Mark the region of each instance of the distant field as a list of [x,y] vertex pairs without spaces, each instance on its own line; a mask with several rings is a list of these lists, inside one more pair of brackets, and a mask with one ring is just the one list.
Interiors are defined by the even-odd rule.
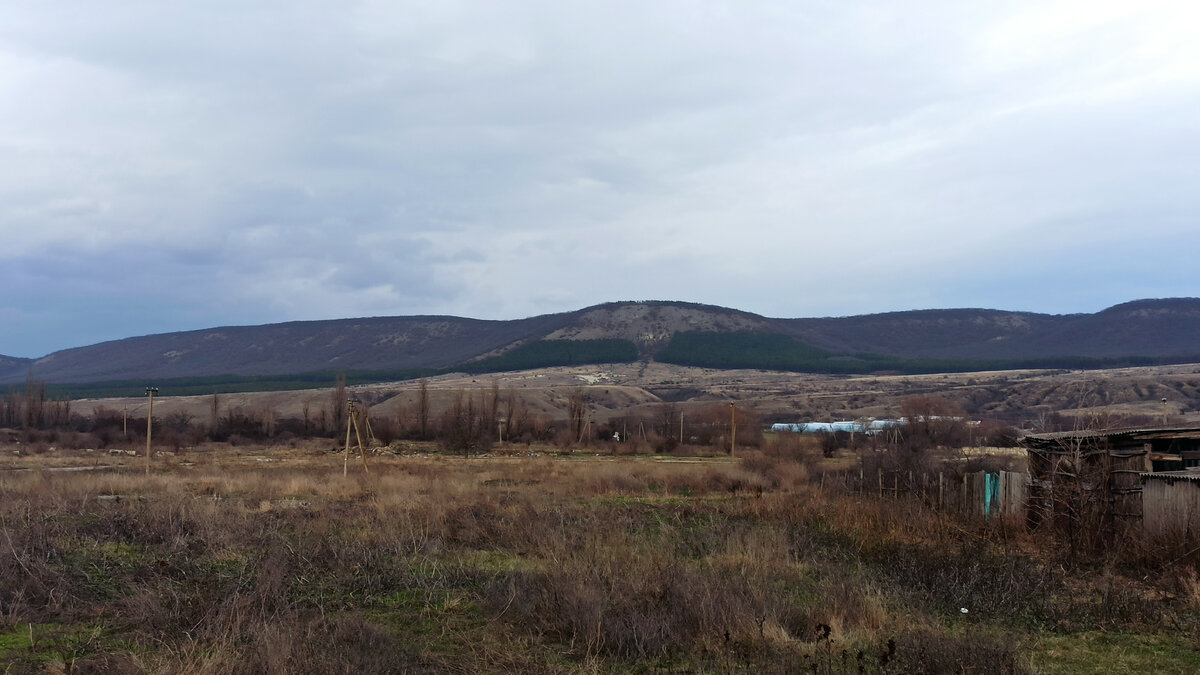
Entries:
[[[648,363],[626,363],[550,368],[489,374],[448,374],[428,378],[436,414],[446,407],[455,391],[480,392],[496,384],[505,393],[514,392],[534,413],[564,420],[566,393],[577,388],[586,394],[593,419],[601,422],[613,416],[645,413],[667,401],[688,410],[699,410],[732,401],[753,410],[768,421],[829,420],[898,416],[904,398],[917,395],[941,396],[957,404],[975,419],[994,419],[1019,426],[1035,426],[1048,414],[1061,413],[1099,419],[1136,415],[1160,420],[1164,410],[1161,398],[1168,398],[1167,411],[1174,421],[1200,421],[1200,365],[1163,366],[1094,371],[1028,370],[919,375],[829,376],[754,370],[721,370]],[[305,404],[314,409],[328,404],[329,389],[222,394],[222,405],[270,409],[285,417],[299,417]],[[395,416],[414,404],[419,381],[415,380],[355,386],[351,389],[371,405],[373,416]],[[156,408],[164,415],[182,411],[202,420],[208,413],[212,395],[177,396],[169,387],[162,387]],[[74,401],[72,410],[88,416],[99,406],[117,410],[145,405],[144,395],[125,398]]]
[[915,498],[848,494],[818,487],[823,473],[859,462],[853,454],[824,460],[815,446],[791,439],[734,457],[621,457],[590,452],[559,455],[552,446],[509,448],[475,460],[441,456],[432,445],[404,445],[403,455],[371,455],[366,472],[355,457],[343,479],[343,458],[327,440],[280,447],[215,445],[154,459],[148,478],[141,457],[115,453],[53,451],[29,457],[10,445],[0,456],[0,668],[7,672],[769,672],[1193,672],[1200,668],[1200,582],[1189,560],[1164,549],[1126,549],[1101,560],[1070,560],[1053,540],[1013,524],[977,522],[934,509]]

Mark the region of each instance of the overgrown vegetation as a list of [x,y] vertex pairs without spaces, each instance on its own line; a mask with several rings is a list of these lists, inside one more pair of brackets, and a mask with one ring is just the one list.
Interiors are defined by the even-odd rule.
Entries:
[[[816,440],[788,434],[730,458],[679,463],[551,456],[547,447],[475,461],[447,456],[373,456],[369,470],[344,478],[328,444],[234,450],[216,445],[157,461],[149,478],[119,458],[101,464],[92,453],[52,453],[32,459],[7,456],[0,465],[0,669],[87,672],[625,672],[629,671],[901,673],[1071,671],[1134,662],[1176,673],[1200,667],[1193,645],[1200,636],[1200,585],[1190,559],[1167,546],[1132,548],[1103,559],[1065,567],[1054,541],[1016,526],[967,520],[914,497],[846,493],[824,474],[855,469],[848,455],[825,459]],[[46,471],[62,462],[94,467],[92,472]]]
[[565,420],[531,413],[517,392],[499,386],[452,392],[447,405],[435,407],[424,379],[409,399],[353,406],[357,427],[368,430],[368,456],[344,479],[339,451],[351,411],[346,377],[295,418],[283,418],[270,408],[243,410],[216,393],[203,420],[176,412],[153,421],[157,450],[149,475],[128,448],[142,444],[147,420],[106,408],[85,419],[35,383],[0,399],[0,412],[11,426],[0,438],[0,665],[6,672],[738,672],[900,673],[921,672],[1091,672],[1099,663],[1119,669],[1188,672],[1200,668],[1200,577],[1193,543],[1136,540],[1102,552],[1078,550],[1049,526],[1029,532],[1021,521],[974,519],[953,488],[967,472],[1008,467],[1016,459],[959,452],[982,434],[953,402],[923,394],[904,399],[900,411],[910,423],[885,435],[840,437],[766,433],[753,409],[722,403],[684,408],[669,402],[602,421],[583,387],[564,392]]

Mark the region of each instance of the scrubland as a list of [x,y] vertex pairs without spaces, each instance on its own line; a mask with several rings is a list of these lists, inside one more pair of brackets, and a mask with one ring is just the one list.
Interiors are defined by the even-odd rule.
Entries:
[[833,466],[855,466],[844,456],[829,459],[805,443],[771,443],[736,457],[618,457],[521,451],[467,459],[430,453],[370,457],[368,472],[355,462],[343,478],[342,457],[326,448],[210,448],[155,460],[147,476],[139,458],[64,451],[0,461],[0,667],[6,672],[305,673],[411,672],[783,672],[852,673],[1192,672],[1200,668],[1200,584],[1187,546],[1132,541],[1086,559],[1067,559],[1051,534],[1026,531],[1021,523],[977,521],[936,509],[924,499],[851,493],[819,475]]

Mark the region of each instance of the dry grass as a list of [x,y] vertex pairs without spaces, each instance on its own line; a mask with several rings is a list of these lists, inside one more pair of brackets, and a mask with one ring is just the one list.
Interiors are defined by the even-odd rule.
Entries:
[[1117,624],[1140,630],[1197,630],[1196,582],[1135,583],[1118,569],[1066,572],[1053,565],[1052,548],[1027,535],[966,523],[912,500],[877,499],[822,490],[812,483],[822,461],[800,447],[688,462],[606,457],[373,457],[368,475],[357,466],[343,479],[340,457],[322,448],[223,450],[157,460],[151,476],[119,457],[104,472],[0,471],[0,663],[13,672],[52,670],[127,672],[610,672],[663,669],[709,672],[1024,672],[1041,631],[1100,631]]

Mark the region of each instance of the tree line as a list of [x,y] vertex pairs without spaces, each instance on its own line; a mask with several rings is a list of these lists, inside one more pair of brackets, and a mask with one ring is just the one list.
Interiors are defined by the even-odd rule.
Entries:
[[[578,448],[605,449],[612,452],[674,452],[680,445],[725,453],[731,447],[756,447],[762,443],[762,419],[752,409],[721,404],[686,408],[676,403],[662,403],[619,414],[608,413],[598,406],[585,387],[566,390],[559,396],[557,413],[535,408],[514,388],[503,389],[495,378],[488,387],[468,390],[432,390],[427,379],[421,377],[415,391],[389,392],[350,389],[345,375],[338,375],[327,394],[314,393],[302,400],[299,412],[285,415],[270,404],[244,404],[228,394],[212,393],[203,409],[193,405],[184,411],[160,401],[151,426],[155,444],[182,449],[210,442],[238,444],[284,442],[301,439],[341,439],[347,430],[352,399],[357,424],[376,445],[385,446],[404,441],[433,442],[448,452],[470,455],[489,451],[497,444],[551,444],[567,450]],[[117,407],[99,406],[87,414],[72,410],[70,399],[48,397],[45,383],[30,378],[22,390],[11,390],[0,398],[0,428],[22,443],[100,449],[132,446],[145,442],[147,406],[139,405]]]

